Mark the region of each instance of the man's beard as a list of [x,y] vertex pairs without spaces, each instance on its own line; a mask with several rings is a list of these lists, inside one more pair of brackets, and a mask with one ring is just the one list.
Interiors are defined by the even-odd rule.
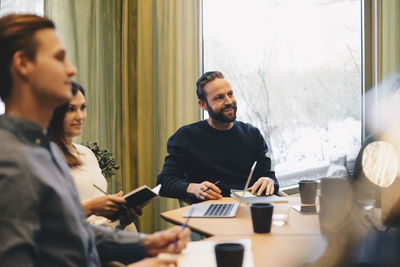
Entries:
[[[221,110],[217,112],[214,112],[208,104],[207,102],[206,102],[208,113],[211,118],[218,121],[230,123],[236,120],[236,116],[237,106],[235,105],[228,105]],[[233,118],[230,118],[224,115],[223,111],[228,108],[233,108],[234,112],[234,114]]]

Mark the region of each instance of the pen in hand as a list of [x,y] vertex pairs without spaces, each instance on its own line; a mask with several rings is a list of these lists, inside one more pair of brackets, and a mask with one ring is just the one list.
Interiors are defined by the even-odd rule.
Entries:
[[[105,195],[110,195],[110,194],[106,192],[99,187],[95,184],[93,184],[93,186]],[[126,210],[130,210],[129,209],[125,204],[120,204],[121,207]]]
[[[207,192],[210,188],[209,186],[208,188],[203,191],[203,193]],[[221,181],[218,181],[213,184],[216,185]]]
[[[181,232],[183,232],[187,226],[190,218],[191,218],[192,214],[193,214],[194,210],[195,209],[193,205],[190,208],[188,215],[185,221],[182,225],[180,233]],[[177,246],[177,241],[178,241],[177,239],[174,243],[174,251],[176,250]]]
[[95,184],[92,185],[101,192],[106,195],[108,195],[110,194],[106,192]]

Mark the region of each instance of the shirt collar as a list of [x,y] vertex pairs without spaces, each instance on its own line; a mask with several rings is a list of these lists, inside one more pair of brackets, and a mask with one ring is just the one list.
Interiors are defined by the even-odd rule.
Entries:
[[206,118],[204,121],[203,119],[203,123],[204,123],[206,128],[207,128],[211,131],[217,134],[225,135],[230,133],[234,131],[237,126],[236,126],[237,124],[237,120],[233,121],[233,125],[232,128],[231,128],[227,130],[220,130],[216,129],[210,125],[209,124]]
[[23,118],[6,115],[0,115],[0,128],[7,129],[20,139],[25,142],[34,144],[38,145],[42,145],[48,142],[47,130],[42,128],[42,126],[34,122],[27,120]]

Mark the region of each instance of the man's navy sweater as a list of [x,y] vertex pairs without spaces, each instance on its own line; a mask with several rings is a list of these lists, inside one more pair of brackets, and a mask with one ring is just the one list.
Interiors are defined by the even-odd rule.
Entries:
[[243,189],[253,163],[257,160],[257,165],[250,182],[250,186],[261,177],[269,177],[275,181],[274,193],[278,193],[279,185],[275,177],[275,173],[271,169],[271,160],[266,155],[268,148],[263,137],[257,128],[249,124],[238,121],[235,121],[233,127],[229,130],[217,130],[210,126],[206,120],[203,120],[192,124],[181,127],[168,141],[167,148],[168,155],[166,156],[163,170],[157,179],[159,184],[163,184],[159,195],[170,197],[184,199],[190,197],[186,192],[189,183],[200,183],[204,181],[214,182],[221,181],[217,186],[222,190],[222,196],[230,196],[230,189]]

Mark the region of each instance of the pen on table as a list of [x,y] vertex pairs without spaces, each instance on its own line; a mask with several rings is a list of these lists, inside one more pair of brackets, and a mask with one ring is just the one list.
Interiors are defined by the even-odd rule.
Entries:
[[[204,190],[203,193],[208,191],[210,188],[211,187],[206,187],[208,188]],[[218,181],[213,184],[216,185],[221,181]]]
[[[106,192],[99,187],[95,184],[92,185],[101,192],[106,195],[110,195],[110,194]],[[126,210],[130,209],[124,204],[120,204],[122,208],[126,209]]]
[[[179,232],[183,232],[187,226],[190,218],[191,218],[192,215],[194,211],[195,207],[192,205],[189,210],[188,215],[185,221],[182,225],[181,227],[181,231]],[[177,239],[174,243],[174,251],[176,250],[177,246]]]

